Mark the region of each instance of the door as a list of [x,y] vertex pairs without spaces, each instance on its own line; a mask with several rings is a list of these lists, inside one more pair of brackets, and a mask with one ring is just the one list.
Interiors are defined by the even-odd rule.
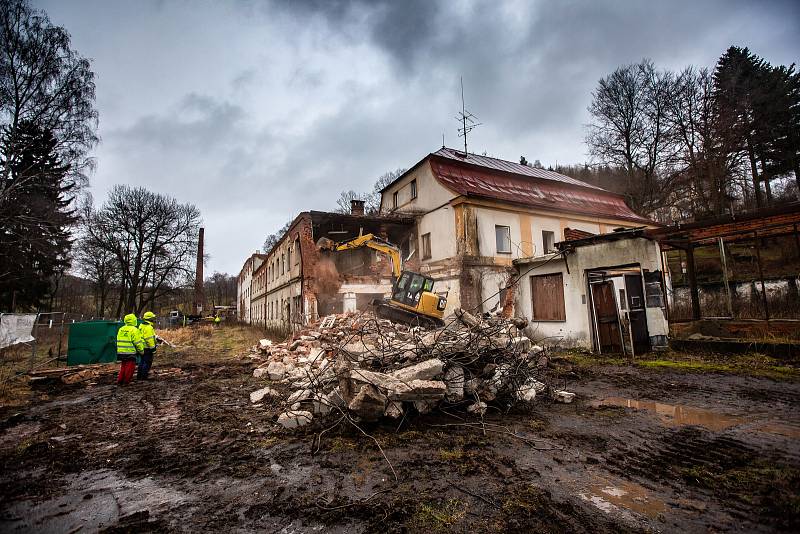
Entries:
[[598,341],[601,353],[607,353],[622,352],[621,338],[616,300],[614,294],[614,287],[613,282],[609,281],[591,284],[592,296],[595,317],[597,328]]
[[624,278],[628,302],[628,312],[633,346],[635,354],[643,354],[650,351],[650,346],[645,307],[645,301],[641,275],[637,274],[626,274]]

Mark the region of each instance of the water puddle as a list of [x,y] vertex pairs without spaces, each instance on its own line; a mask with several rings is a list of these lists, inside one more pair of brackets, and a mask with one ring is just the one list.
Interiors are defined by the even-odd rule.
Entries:
[[713,431],[722,431],[739,425],[751,425],[747,429],[792,438],[800,438],[800,426],[769,421],[757,421],[755,416],[738,416],[690,406],[665,404],[652,401],[630,399],[618,397],[610,397],[591,403],[593,407],[604,406],[616,406],[648,411],[656,414],[662,423],[668,426],[684,426],[693,425],[702,426]]
[[617,397],[608,397],[592,404],[595,406],[617,406],[649,411],[658,415],[661,422],[668,426],[678,426],[695,425],[702,426],[715,431],[720,431],[748,422],[745,417],[729,415],[709,410],[687,406],[666,404],[653,401],[636,400]]
[[611,481],[603,479],[588,487],[585,492],[579,493],[580,498],[590,503],[605,513],[618,513],[624,517],[630,518],[626,511],[633,512],[652,519],[656,519],[668,509],[665,502],[650,495],[649,491],[643,487],[630,481]]

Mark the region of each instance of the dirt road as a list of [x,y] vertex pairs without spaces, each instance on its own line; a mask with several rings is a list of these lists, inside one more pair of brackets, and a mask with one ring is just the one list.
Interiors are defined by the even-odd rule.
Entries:
[[539,403],[533,413],[488,413],[484,426],[446,415],[418,418],[398,428],[382,426],[369,428],[392,464],[386,462],[372,440],[354,429],[330,431],[314,442],[322,428],[291,434],[274,425],[278,405],[250,406],[248,394],[264,384],[251,376],[252,363],[230,359],[215,363],[182,365],[183,373],[117,389],[108,377],[93,387],[50,386],[30,407],[0,410],[0,531],[72,532],[100,531],[435,532],[485,532],[756,531],[796,531],[800,526],[800,387],[796,382],[718,373],[685,372],[625,365],[577,365],[563,359],[554,365],[578,396],[574,405]]

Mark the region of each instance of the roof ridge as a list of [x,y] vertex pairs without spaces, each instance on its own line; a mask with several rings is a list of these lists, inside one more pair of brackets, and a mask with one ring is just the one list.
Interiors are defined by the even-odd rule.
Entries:
[[[459,150],[444,146],[429,155],[444,157],[455,161],[459,161],[480,167],[488,168],[527,177],[555,181],[579,187],[583,187],[608,193],[614,195],[619,195],[603,188],[565,174],[550,170],[521,164],[520,163],[491,156],[472,153],[465,153]],[[487,159],[511,166],[509,169],[505,169],[484,165],[477,161],[469,161],[469,157]],[[549,174],[554,176],[542,176],[537,174]],[[519,172],[524,170],[529,172]]]

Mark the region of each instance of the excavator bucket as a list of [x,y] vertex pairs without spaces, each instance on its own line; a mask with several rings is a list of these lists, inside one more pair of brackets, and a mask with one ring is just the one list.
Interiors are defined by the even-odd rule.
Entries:
[[322,251],[331,251],[335,248],[336,244],[333,240],[325,237],[321,237],[316,243],[317,250]]

